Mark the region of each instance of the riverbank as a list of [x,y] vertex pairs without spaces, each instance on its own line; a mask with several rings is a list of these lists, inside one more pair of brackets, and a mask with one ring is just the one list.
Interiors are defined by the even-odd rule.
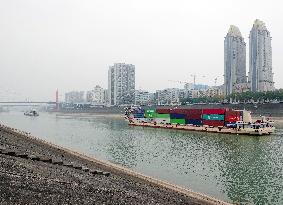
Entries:
[[[268,115],[279,117],[283,117],[283,103],[274,103],[276,104],[270,103],[263,104],[257,103],[259,104],[195,104],[178,106],[178,107],[183,108],[194,108],[198,109],[209,108],[228,108],[232,109],[241,110],[245,109],[251,111],[253,115],[261,115],[270,116]],[[123,109],[126,107],[113,106],[111,107],[100,107],[81,109],[60,109],[60,113],[70,114],[75,113],[86,113],[90,114],[94,113],[99,114],[123,114],[125,110]],[[142,108],[147,109],[155,109],[160,106],[145,106]],[[172,106],[162,106],[164,108],[172,108]],[[58,112],[56,111],[49,111],[52,112]]]
[[0,129],[0,179],[0,203],[3,204],[166,204],[228,204],[216,199],[161,181],[154,179],[132,171],[117,165],[106,162],[57,146],[36,138],[28,134],[6,127],[1,126]]

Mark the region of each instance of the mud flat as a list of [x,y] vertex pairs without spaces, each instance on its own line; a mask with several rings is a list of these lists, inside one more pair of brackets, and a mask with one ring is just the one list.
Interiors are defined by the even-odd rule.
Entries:
[[229,204],[220,200],[173,185],[141,174],[111,163],[102,161],[86,155],[54,145],[34,137],[29,134],[15,129],[0,125],[0,204],[144,204],[160,204],[164,205],[171,204]]

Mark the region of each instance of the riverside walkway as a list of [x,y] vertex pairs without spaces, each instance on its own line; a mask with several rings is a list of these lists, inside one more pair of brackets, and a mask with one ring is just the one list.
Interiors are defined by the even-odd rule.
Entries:
[[164,205],[171,204],[177,205],[182,204],[200,205],[205,204],[229,204],[219,200],[158,180],[143,175],[129,170],[120,166],[106,162],[66,149],[60,147],[38,139],[18,130],[0,125],[0,204],[110,204],[160,204]]

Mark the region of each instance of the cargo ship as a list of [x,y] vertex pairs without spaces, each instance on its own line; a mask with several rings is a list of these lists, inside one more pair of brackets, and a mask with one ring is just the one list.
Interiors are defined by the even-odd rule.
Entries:
[[230,134],[257,135],[269,135],[275,131],[273,124],[275,122],[268,118],[262,117],[254,122],[252,120],[250,111],[244,110],[234,110],[226,108],[217,108],[195,109],[173,108],[161,108],[145,110],[141,108],[126,108],[125,117],[130,126],[139,126],[146,127],[170,129],[195,131]]

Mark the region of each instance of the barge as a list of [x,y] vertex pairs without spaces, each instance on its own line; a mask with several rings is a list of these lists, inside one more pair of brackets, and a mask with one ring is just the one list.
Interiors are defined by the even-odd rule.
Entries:
[[224,108],[220,108],[215,109],[211,108],[207,109],[194,109],[172,108],[170,109],[158,108],[155,110],[145,110],[141,108],[127,108],[125,114],[128,125],[133,126],[140,126],[145,127],[169,129],[194,131],[229,134],[244,135],[270,135],[275,131],[275,127],[273,125],[274,121],[269,118],[262,117],[258,121],[253,122],[251,116],[251,112],[244,110],[235,110]]

